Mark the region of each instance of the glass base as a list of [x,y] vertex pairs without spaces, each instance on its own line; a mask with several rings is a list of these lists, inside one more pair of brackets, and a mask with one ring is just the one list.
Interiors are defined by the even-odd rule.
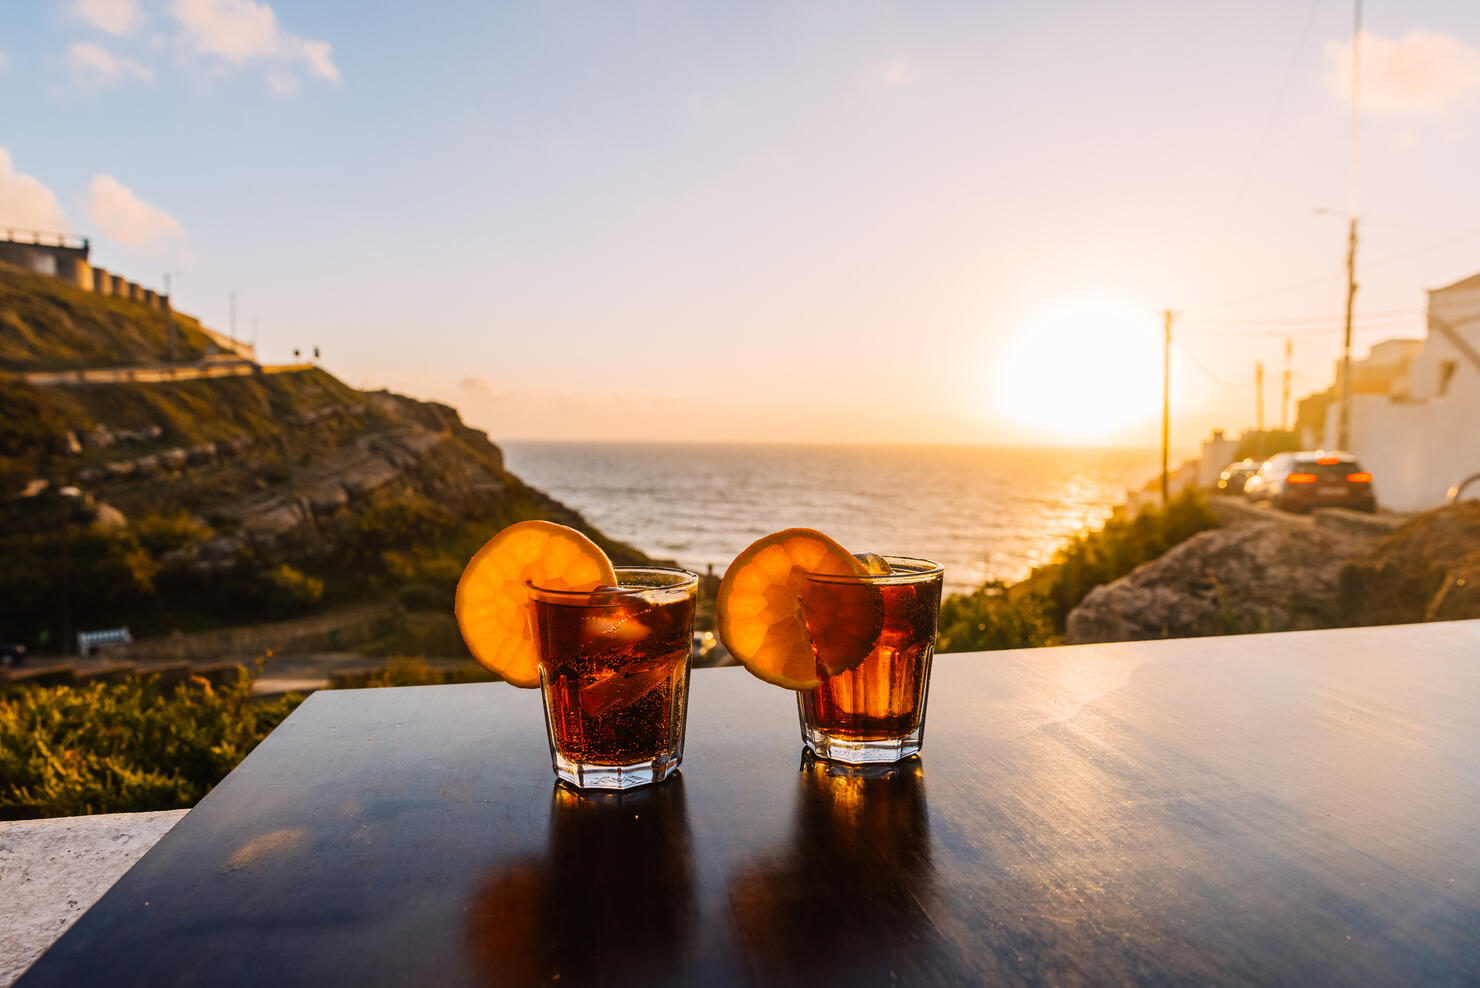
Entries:
[[806,748],[816,756],[823,759],[851,764],[883,764],[897,762],[920,753],[922,745],[923,726],[902,738],[894,739],[870,740],[847,739],[828,734],[803,724],[802,735]]
[[652,760],[623,765],[607,765],[577,762],[556,752],[553,757],[554,774],[561,780],[582,790],[625,790],[662,781],[672,775],[679,767],[681,756],[661,756]]

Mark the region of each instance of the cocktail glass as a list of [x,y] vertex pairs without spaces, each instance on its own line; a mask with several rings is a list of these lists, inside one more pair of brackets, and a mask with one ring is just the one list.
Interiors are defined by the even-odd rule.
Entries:
[[698,576],[686,570],[656,567],[617,567],[618,586],[588,591],[555,590],[528,584],[545,715],[554,771],[559,778],[582,789],[625,789],[663,780],[677,769],[682,759],[692,648],[692,632]]
[[883,556],[891,571],[887,574],[852,576],[807,574],[808,592],[802,596],[803,619],[823,630],[814,633],[814,645],[820,653],[829,646],[816,635],[826,633],[827,622],[808,620],[809,613],[859,612],[858,597],[865,597],[879,620],[879,632],[867,657],[845,672],[829,675],[818,664],[822,682],[815,688],[797,691],[802,738],[807,748],[821,758],[856,764],[896,762],[921,751],[930,671],[937,628],[944,570],[938,563],[915,557]]

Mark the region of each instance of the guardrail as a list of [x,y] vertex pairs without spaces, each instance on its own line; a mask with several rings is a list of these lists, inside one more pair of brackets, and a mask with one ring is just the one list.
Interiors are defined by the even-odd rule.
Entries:
[[1458,502],[1461,494],[1466,487],[1473,483],[1480,482],[1480,473],[1475,473],[1457,483],[1449,488],[1446,495],[1446,503],[1453,504]]
[[74,249],[87,248],[90,240],[71,234],[30,230],[18,230],[5,228],[3,241],[10,243],[41,246],[51,246]]

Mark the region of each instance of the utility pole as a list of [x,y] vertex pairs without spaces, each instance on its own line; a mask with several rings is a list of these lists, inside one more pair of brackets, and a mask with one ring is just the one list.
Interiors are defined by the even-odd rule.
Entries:
[[1362,15],[1361,0],[1354,0],[1354,23],[1352,53],[1352,101],[1349,177],[1349,201],[1348,206],[1349,228],[1347,259],[1347,284],[1340,401],[1338,424],[1337,447],[1342,450],[1350,450],[1351,342],[1354,300],[1357,289],[1355,277],[1355,264],[1358,239],[1357,194],[1359,115],[1360,48]]
[[1160,485],[1161,503],[1164,508],[1169,502],[1169,395],[1170,351],[1174,313],[1168,308],[1164,313],[1164,350],[1163,411]]
[[1259,433],[1263,433],[1265,429],[1264,402],[1264,368],[1262,362],[1256,361],[1255,368],[1256,408],[1256,428]]
[[230,337],[234,343],[238,343],[236,331],[236,290],[231,290],[229,294],[230,320]]
[[1282,386],[1280,424],[1281,431],[1286,431],[1288,427],[1288,414],[1290,399],[1291,371],[1291,362],[1293,347],[1291,338],[1287,337],[1285,341],[1284,355],[1285,359],[1282,377]]
[[1346,302],[1342,364],[1342,379],[1338,425],[1337,448],[1347,451],[1350,447],[1350,401],[1352,369],[1351,364],[1351,346],[1354,299],[1358,288],[1355,278],[1355,258],[1357,246],[1357,219],[1354,214],[1350,219],[1347,264],[1348,280]]

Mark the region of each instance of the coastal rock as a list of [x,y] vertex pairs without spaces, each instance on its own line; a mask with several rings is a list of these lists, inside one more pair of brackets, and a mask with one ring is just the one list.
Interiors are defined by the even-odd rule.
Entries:
[[310,520],[309,508],[304,500],[296,498],[279,498],[253,506],[241,519],[242,528],[252,537],[258,539],[272,539],[289,534]]
[[1430,602],[1425,614],[1425,621],[1456,620],[1480,618],[1480,549],[1468,555],[1446,573],[1443,584]]
[[207,442],[190,447],[186,452],[186,460],[188,464],[194,466],[210,464],[216,457],[217,451],[216,443]]
[[346,465],[336,479],[343,489],[351,495],[362,495],[378,489],[395,480],[399,475],[399,471],[388,462],[370,454]]
[[[180,558],[193,562],[198,562],[199,566],[205,569],[226,568],[237,563],[245,543],[239,535],[218,535],[201,544],[198,548],[194,547],[193,557],[186,555]],[[187,553],[191,550],[182,550]]]
[[1480,549],[1480,501],[1466,501],[1418,514],[1380,543],[1370,558],[1353,562],[1341,576],[1341,600],[1343,624],[1370,625],[1426,621],[1438,605],[1437,595],[1443,591],[1450,602],[1442,606],[1443,613],[1453,617],[1468,584],[1451,588],[1451,570],[1463,570],[1465,561]]
[[127,527],[128,521],[124,513],[117,508],[107,503],[99,502],[93,506],[94,515],[93,520],[94,526],[106,531],[115,531]]
[[1332,626],[1338,622],[1340,577],[1347,564],[1369,549],[1371,543],[1312,528],[1273,522],[1258,522],[1202,532],[1115,582],[1093,589],[1067,617],[1066,643],[1087,643],[1304,629]]
[[309,488],[304,494],[314,514],[328,514],[346,506],[349,502],[349,495],[340,483],[332,481],[325,481]]

